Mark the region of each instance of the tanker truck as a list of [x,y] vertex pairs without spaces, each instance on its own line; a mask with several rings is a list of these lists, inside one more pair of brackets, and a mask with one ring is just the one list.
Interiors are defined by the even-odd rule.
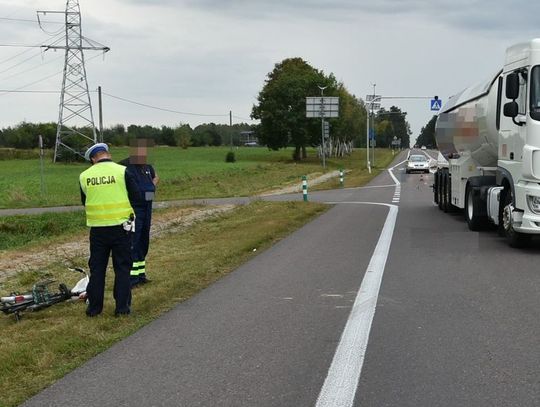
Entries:
[[506,236],[511,246],[522,246],[532,235],[540,234],[540,39],[534,39],[528,42],[515,45],[507,49],[504,64],[498,72],[486,81],[466,89],[450,98],[441,110],[436,123],[435,136],[438,148],[445,160],[438,160],[438,167],[434,177],[434,200],[440,209],[446,212],[457,208],[463,210],[469,229],[476,231],[491,223],[497,226],[500,234]]

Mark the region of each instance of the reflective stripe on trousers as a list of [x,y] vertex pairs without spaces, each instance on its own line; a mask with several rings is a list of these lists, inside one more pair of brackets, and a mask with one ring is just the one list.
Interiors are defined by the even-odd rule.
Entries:
[[137,262],[133,262],[130,274],[132,276],[138,276],[145,273],[145,261],[135,261]]

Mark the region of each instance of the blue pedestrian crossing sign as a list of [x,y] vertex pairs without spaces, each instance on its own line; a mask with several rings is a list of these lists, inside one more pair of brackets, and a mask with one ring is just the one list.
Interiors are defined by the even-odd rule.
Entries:
[[433,99],[431,99],[431,105],[430,103],[431,109],[431,111],[438,111],[441,109],[442,105],[442,101],[436,97]]

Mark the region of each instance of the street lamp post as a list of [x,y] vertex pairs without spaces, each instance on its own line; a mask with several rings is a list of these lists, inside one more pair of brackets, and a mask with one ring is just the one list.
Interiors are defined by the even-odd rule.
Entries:
[[[373,138],[372,155],[372,159],[371,163],[375,168],[375,147],[376,147],[374,123],[374,106],[372,103],[371,108],[372,130]],[[377,98],[376,97],[376,93],[375,91],[376,87],[376,83],[372,83],[373,89],[373,99]]]
[[[325,156],[324,135],[324,115],[323,110],[321,112],[321,147],[322,159],[323,169],[325,169]],[[321,91],[321,99],[323,96],[324,90],[328,87],[326,86],[323,87],[318,85],[318,87]],[[321,100],[321,108],[322,110],[323,108],[323,103]]]
[[378,95],[374,95],[370,100],[366,101],[365,105],[366,111],[366,146],[367,168],[370,174],[371,172],[371,166],[369,150],[370,140],[370,110],[373,111],[374,104],[379,103],[383,96]]

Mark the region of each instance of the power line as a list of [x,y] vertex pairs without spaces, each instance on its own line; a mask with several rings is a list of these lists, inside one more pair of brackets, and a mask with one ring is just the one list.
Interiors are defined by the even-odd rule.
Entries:
[[[40,82],[42,82],[52,77],[60,74],[63,73],[63,68],[62,70],[55,72],[55,73],[40,79],[33,82],[17,88],[9,90],[4,90],[0,91],[0,96],[1,96],[12,93],[22,93],[21,90]],[[88,59],[87,62],[88,62],[101,55],[98,54]],[[42,91],[28,91],[24,93],[42,93]],[[50,93],[53,91],[43,91],[43,93]]]
[[204,114],[188,112],[179,111],[171,109],[154,106],[139,102],[138,102],[117,96],[112,95],[104,92],[101,92],[105,95],[115,99],[141,106],[153,109],[167,112],[193,116],[210,117],[228,117],[230,114]]
[[31,49],[27,49],[13,56],[9,57],[4,60],[0,61],[0,65],[10,61],[11,60],[12,60],[33,50]]
[[[15,18],[5,17],[0,17],[0,20],[6,21],[19,22],[23,22],[36,23],[38,22],[37,18],[36,20],[26,19]],[[45,23],[52,24],[61,24],[63,25],[65,23],[61,22],[48,21]]]
[[45,94],[49,94],[56,93],[56,94],[60,93],[60,91],[46,90],[10,90],[0,89],[0,93],[28,93]]
[[18,44],[0,44],[0,47],[12,47],[29,48],[38,48],[42,46],[40,45],[36,45]]
[[4,92],[0,93],[0,96],[7,94],[16,92],[20,90],[33,85],[37,83],[42,82],[46,80],[63,72],[64,71],[59,71],[61,72],[56,72],[53,74],[23,86],[19,87],[15,89],[3,91]]
[[238,116],[233,115],[233,118],[240,120],[247,121],[255,121],[255,120],[250,118],[246,118]]
[[[63,73],[63,70],[62,70],[54,73],[55,74],[50,75],[28,84],[14,89],[8,90],[0,90],[0,96],[11,93],[60,93],[60,91],[31,90],[25,91],[20,90],[35,84],[46,80],[56,75]],[[101,55],[96,55],[85,61],[88,62]],[[54,60],[59,59],[58,57]],[[90,92],[95,92],[94,90]]]
[[0,80],[6,80],[14,77],[34,70],[56,61],[62,58],[63,58],[63,56],[59,56],[57,57],[52,59],[47,62],[45,62],[41,64],[28,69],[2,78],[0,78]]
[[27,22],[36,23],[37,21],[38,20],[21,19],[17,18],[1,17],[0,16],[0,20],[8,21],[19,22]]
[[4,73],[16,67],[21,65],[30,60],[40,56],[41,54],[39,53],[37,54],[32,56],[21,61],[16,64],[9,67],[1,71],[0,70],[0,74]]
[[[33,47],[28,47],[30,49],[27,49],[19,53],[0,61],[0,65],[1,65],[14,59],[20,56],[32,51],[32,49],[30,48],[38,48],[42,46],[39,44],[38,44]],[[64,38],[63,34],[59,39],[63,39]]]

